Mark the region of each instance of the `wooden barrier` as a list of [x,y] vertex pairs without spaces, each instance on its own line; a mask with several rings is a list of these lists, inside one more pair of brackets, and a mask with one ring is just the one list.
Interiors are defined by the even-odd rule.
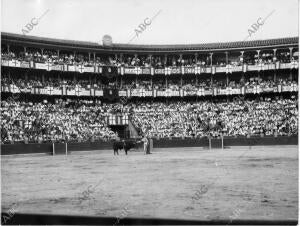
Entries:
[[[280,145],[298,145],[298,136],[281,136],[275,137],[271,136],[269,137],[249,137],[251,138],[243,137],[234,138],[232,137],[224,137],[223,144],[225,147],[232,146],[237,146]],[[28,143],[29,144],[21,143],[15,143],[13,144],[1,144],[1,155],[20,154],[29,154],[40,153],[53,154],[53,144],[51,143],[34,144]],[[209,147],[209,138],[173,138],[171,139],[167,138],[161,139],[153,139],[153,148],[162,148],[189,147]],[[112,151],[112,141],[104,142],[106,141],[99,141],[95,142],[89,142],[71,143],[73,142],[67,144],[68,154],[76,151],[90,151],[97,150]],[[55,153],[61,148],[65,155],[66,143],[55,143]],[[221,145],[222,139],[217,139],[213,138],[211,144],[213,148]]]

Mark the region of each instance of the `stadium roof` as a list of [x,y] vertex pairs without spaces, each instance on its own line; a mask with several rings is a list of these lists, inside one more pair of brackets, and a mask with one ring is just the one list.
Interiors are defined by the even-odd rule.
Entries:
[[298,47],[298,37],[294,37],[251,41],[242,41],[218,43],[189,44],[167,45],[141,45],[125,44],[115,43],[111,46],[108,47],[98,43],[70,40],[57,39],[40,37],[1,32],[2,44],[8,44],[40,48],[54,48],[74,51],[103,52],[119,52],[150,53],[157,53],[161,52],[164,53],[193,52],[200,51],[204,52],[213,51],[226,51],[254,49],[286,48],[289,47],[294,46]]

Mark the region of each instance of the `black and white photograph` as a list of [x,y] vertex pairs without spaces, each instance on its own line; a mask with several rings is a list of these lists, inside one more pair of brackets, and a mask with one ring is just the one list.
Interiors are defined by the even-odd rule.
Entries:
[[298,91],[299,65],[299,0],[88,0],[1,0],[1,225],[227,225],[298,225],[299,211]]

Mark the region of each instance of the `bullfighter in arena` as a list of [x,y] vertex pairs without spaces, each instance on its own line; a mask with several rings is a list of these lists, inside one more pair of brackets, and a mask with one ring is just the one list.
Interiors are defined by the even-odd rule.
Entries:
[[141,140],[144,142],[144,153],[147,154],[148,142],[149,144],[148,140],[146,136],[143,136],[145,137]]

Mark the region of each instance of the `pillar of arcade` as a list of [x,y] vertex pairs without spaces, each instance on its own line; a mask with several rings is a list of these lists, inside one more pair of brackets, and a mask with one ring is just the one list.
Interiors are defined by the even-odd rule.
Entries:
[[[276,63],[277,57],[276,55],[277,49],[273,49],[273,63]],[[277,78],[277,70],[275,67],[273,78],[274,82],[276,82]]]
[[[229,84],[229,76],[227,72],[226,74],[226,86],[230,85]],[[228,63],[228,52],[226,51],[225,53],[226,65],[227,67]]]
[[[256,50],[258,58],[258,63],[260,59],[260,50]],[[258,72],[258,80],[260,77],[260,71],[258,70],[257,74]]]
[[[241,55],[240,57],[240,61],[242,65],[243,68],[244,60],[244,52],[246,51],[240,51]],[[242,67],[242,78],[241,78],[243,82],[245,79],[245,73]]]
[[[289,48],[290,52],[290,62],[292,62],[293,56],[293,47],[291,47]],[[290,68],[289,80],[292,80],[293,74],[292,76],[292,71]]]
[[210,53],[210,60],[211,74],[211,86],[213,83],[213,76],[212,69],[213,57],[213,53]]

